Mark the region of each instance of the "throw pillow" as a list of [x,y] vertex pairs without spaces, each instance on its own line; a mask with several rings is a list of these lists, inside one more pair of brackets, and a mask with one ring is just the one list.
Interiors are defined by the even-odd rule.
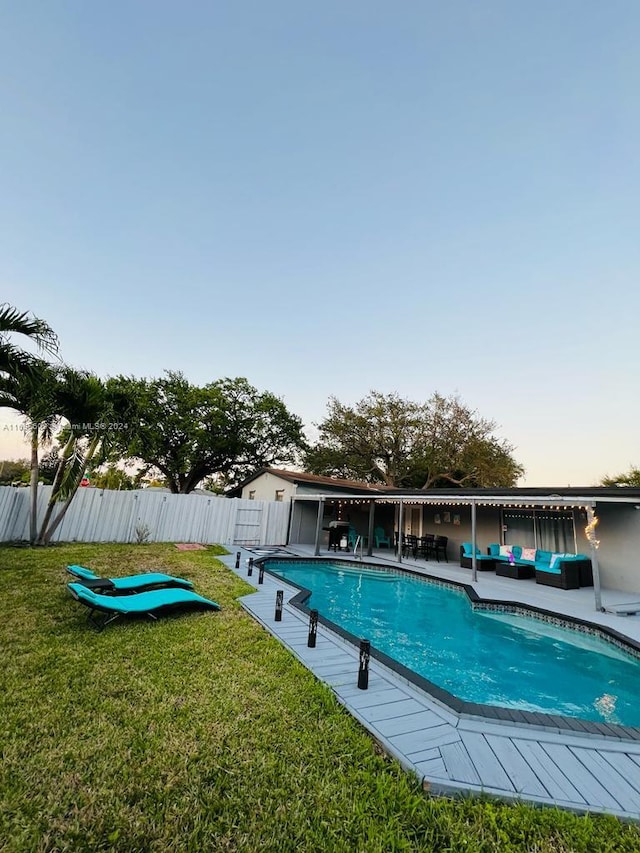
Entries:
[[550,563],[550,568],[554,568],[556,566],[556,562],[561,559],[565,557],[565,553],[552,553]]
[[521,558],[523,560],[530,561],[534,562],[536,557],[536,548],[523,548]]
[[511,555],[512,551],[512,546],[506,545],[501,545],[500,548],[500,556],[504,556],[508,557]]

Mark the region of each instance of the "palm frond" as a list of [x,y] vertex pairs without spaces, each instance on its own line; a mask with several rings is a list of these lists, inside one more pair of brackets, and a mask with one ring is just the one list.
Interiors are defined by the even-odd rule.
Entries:
[[0,343],[6,344],[9,334],[21,334],[31,339],[40,349],[53,354],[58,353],[59,340],[56,334],[46,321],[36,317],[29,312],[22,312],[6,302],[0,306]]
[[86,466],[85,449],[78,440],[76,441],[71,454],[67,462],[61,484],[57,494],[57,499],[64,501],[76,488],[82,477]]

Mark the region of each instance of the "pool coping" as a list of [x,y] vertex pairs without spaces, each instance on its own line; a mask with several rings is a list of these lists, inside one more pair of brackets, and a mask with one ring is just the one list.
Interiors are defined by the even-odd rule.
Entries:
[[[468,584],[442,578],[401,566],[391,566],[373,561],[359,562],[332,557],[311,557],[279,554],[260,557],[253,564],[274,579],[281,581],[300,591],[289,600],[289,604],[308,617],[310,609],[305,603],[312,591],[269,570],[266,564],[270,561],[341,564],[353,570],[364,565],[387,573],[406,574],[440,586],[464,592],[470,600],[472,608],[533,617],[555,625],[599,637],[640,659],[640,643],[606,626],[597,625],[586,620],[518,602],[483,598]],[[370,650],[371,656],[403,679],[426,693],[433,699],[462,717],[483,718],[490,722],[503,722],[575,734],[594,735],[619,740],[640,741],[640,728],[531,711],[525,711],[466,701],[442,688],[371,645]],[[319,613],[317,621],[357,649],[362,638],[346,630]]]

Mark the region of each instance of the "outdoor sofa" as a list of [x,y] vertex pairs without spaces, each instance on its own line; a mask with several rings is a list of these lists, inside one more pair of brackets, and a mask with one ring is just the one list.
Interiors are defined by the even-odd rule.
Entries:
[[495,561],[497,575],[516,577],[534,577],[537,583],[567,590],[593,586],[593,580],[591,559],[581,554],[556,553],[540,549],[526,548],[517,545],[509,546],[494,543],[489,546],[488,553]]
[[[476,567],[478,571],[491,571],[495,570],[495,560],[491,555],[482,554],[480,548],[476,546]],[[465,568],[472,569],[473,565],[472,561],[473,555],[473,544],[469,542],[464,542],[460,547],[460,565]]]

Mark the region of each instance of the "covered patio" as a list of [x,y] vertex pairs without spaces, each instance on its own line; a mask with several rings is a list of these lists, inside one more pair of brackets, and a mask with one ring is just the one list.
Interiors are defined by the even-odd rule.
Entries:
[[[585,554],[591,561],[593,572],[593,586],[579,591],[591,600],[591,607],[599,613],[605,606],[616,605],[621,601],[607,599],[603,605],[598,553],[596,502],[590,495],[528,495],[516,500],[512,495],[489,495],[463,494],[445,497],[420,494],[368,496],[357,494],[340,496],[324,494],[294,496],[288,543],[305,549],[311,546],[313,555],[318,556],[323,552],[329,553],[328,529],[336,522],[350,526],[349,549],[360,559],[374,556],[400,564],[407,561],[417,564],[416,552],[396,546],[406,537],[438,536],[445,541],[445,561],[460,564],[460,547],[464,541],[472,544],[471,570],[462,570],[473,583],[478,583],[479,574],[488,575],[492,572],[478,572],[477,548],[483,554],[490,543],[536,545],[535,538],[542,519],[552,525],[557,544],[552,549]],[[512,537],[522,535],[518,527],[528,523],[530,518],[532,542],[514,542]],[[376,531],[384,531],[390,547],[376,548]],[[430,559],[428,551],[423,554],[422,564],[439,565],[439,561]],[[512,594],[522,580],[508,583]],[[622,587],[622,603],[632,601]],[[637,592],[631,594],[640,601],[640,583]],[[297,523],[304,515],[307,524]]]

